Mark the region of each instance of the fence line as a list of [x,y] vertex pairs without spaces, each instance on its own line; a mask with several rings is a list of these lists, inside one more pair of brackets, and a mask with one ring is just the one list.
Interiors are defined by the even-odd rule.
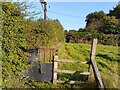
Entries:
[[[58,59],[58,57],[56,54],[54,57],[53,73],[53,81],[54,85],[56,83],[65,83],[72,84],[80,82],[79,83],[81,82],[79,81],[65,81],[57,80],[57,74],[60,73],[64,73],[73,74],[86,75],[90,75],[90,72],[84,72],[72,70],[62,70],[58,69],[58,62],[62,62],[75,63],[81,64],[85,64],[89,63],[87,61],[85,62],[80,62],[71,60],[63,59]],[[83,83],[82,81],[81,83]],[[85,82],[84,81],[84,83],[85,83]]]
[[[62,83],[69,82],[69,84],[77,83],[80,81],[63,81],[57,80],[57,73],[61,73],[59,72],[66,73],[73,74],[77,72],[82,75],[88,75],[88,78],[90,76],[91,72],[91,65],[92,67],[92,68],[96,82],[99,88],[102,89],[100,88],[104,89],[104,86],[101,78],[100,73],[97,66],[95,59],[96,50],[97,44],[97,39],[93,39],[93,44],[92,42],[91,50],[90,61],[82,62],[77,62],[72,60],[62,59],[58,59],[58,56],[54,56],[53,69],[53,83]],[[88,72],[83,72],[71,70],[62,70],[58,69],[58,62],[65,62],[74,63],[85,64],[89,64]]]

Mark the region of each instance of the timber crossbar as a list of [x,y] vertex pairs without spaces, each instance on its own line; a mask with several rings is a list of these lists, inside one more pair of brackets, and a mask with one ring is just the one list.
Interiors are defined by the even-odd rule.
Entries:
[[82,75],[90,75],[90,73],[88,72],[84,72],[72,70],[65,70],[55,69],[54,73],[55,72],[62,73],[75,74],[76,73]]
[[62,85],[62,83],[71,84],[76,84],[83,83],[87,83],[85,82],[84,82],[80,81],[82,82],[78,81],[72,81],[74,80],[67,81],[59,80],[54,81],[57,83],[61,83]]
[[55,61],[60,62],[67,62],[71,63],[84,64],[88,64],[89,62],[88,61],[82,62],[72,60],[64,59],[59,59]]

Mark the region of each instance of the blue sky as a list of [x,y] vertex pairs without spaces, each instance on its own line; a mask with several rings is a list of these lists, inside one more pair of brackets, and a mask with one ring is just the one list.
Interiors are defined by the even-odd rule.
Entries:
[[[63,26],[65,30],[71,30],[73,29],[78,30],[80,28],[84,28],[86,23],[85,21],[86,17],[89,13],[102,10],[106,13],[108,13],[110,9],[114,9],[112,8],[116,6],[118,2],[49,2],[47,3],[48,7],[47,6],[48,10],[47,14],[48,18],[53,19],[58,19],[61,23]],[[33,2],[33,6],[34,6],[36,7],[29,10],[32,10],[41,11],[43,12],[42,8],[40,3],[38,2]],[[41,14],[36,17],[40,17],[42,16],[43,18],[43,14]]]

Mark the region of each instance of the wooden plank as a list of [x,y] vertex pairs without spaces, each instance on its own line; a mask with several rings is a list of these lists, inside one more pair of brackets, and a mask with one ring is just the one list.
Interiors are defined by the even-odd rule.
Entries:
[[77,61],[65,59],[59,59],[56,61],[61,62],[75,62]]
[[82,75],[90,75],[90,73],[88,72],[84,72],[72,70],[65,70],[55,69],[54,73],[55,72],[62,73],[75,74],[76,73]]
[[90,75],[90,72],[83,72],[81,73],[79,74],[81,75]]
[[53,48],[47,48],[43,47],[39,49],[43,49],[44,51],[44,49],[48,50],[51,49],[55,49]]
[[55,72],[62,73],[66,73],[73,74],[77,71],[71,70],[65,70],[55,69]]
[[52,63],[52,49],[50,49],[50,63]]
[[83,64],[87,64],[88,62],[89,61],[81,62],[75,61],[73,60],[63,59],[59,59],[56,61],[61,62],[67,62],[74,63]]
[[44,47],[44,64],[46,61],[46,49]]
[[67,81],[59,80],[54,81],[57,83],[61,83],[62,85],[62,83],[71,84],[76,84],[81,83],[85,83],[87,82],[77,81],[72,81],[74,80]]
[[90,58],[93,70],[95,78],[99,88],[104,88],[104,86],[101,78],[100,73],[98,69],[97,65],[95,61],[95,56],[97,44],[97,39],[94,39],[93,42],[91,54],[91,57]]

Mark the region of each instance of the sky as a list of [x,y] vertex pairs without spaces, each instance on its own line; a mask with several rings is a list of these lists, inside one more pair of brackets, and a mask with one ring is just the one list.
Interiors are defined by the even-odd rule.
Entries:
[[[64,30],[79,30],[80,28],[84,28],[86,23],[85,21],[86,17],[88,14],[93,12],[102,10],[106,13],[110,12],[108,11],[110,10],[118,4],[118,2],[47,2],[47,17],[51,19],[58,19],[63,26],[64,28]],[[33,2],[33,6],[36,6],[33,8],[29,9],[30,11],[34,10],[38,12],[43,12],[42,6],[41,6],[40,2]],[[38,15],[37,18],[43,18],[43,13],[42,13]]]

